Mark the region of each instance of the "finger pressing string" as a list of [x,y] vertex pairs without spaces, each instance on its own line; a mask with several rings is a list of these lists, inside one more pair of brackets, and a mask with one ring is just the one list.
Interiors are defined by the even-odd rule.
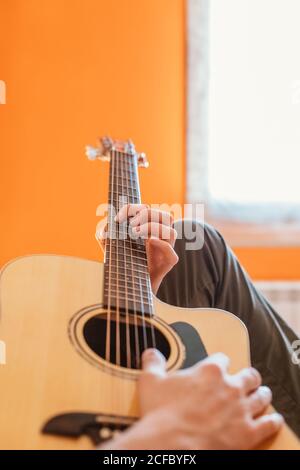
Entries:
[[141,225],[145,223],[154,222],[168,226],[171,226],[173,222],[173,218],[171,214],[167,212],[154,209],[146,208],[144,208],[135,215],[130,221],[130,225],[133,227],[139,225]]
[[169,226],[159,224],[159,223],[152,222],[137,226],[132,228],[132,232],[142,238],[147,238],[154,237],[159,238],[164,240],[175,241],[177,236],[176,230]]
[[119,222],[120,223],[125,222],[129,217],[133,217],[140,212],[140,211],[149,207],[147,204],[125,204],[120,210],[116,216],[115,217],[115,221]]

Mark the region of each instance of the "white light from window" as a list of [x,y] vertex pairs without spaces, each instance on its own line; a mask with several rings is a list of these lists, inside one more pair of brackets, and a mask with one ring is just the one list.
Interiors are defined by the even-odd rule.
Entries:
[[249,204],[262,203],[300,203],[300,0],[210,0],[210,40],[209,49],[210,71],[209,94],[209,188],[212,198],[218,201]]

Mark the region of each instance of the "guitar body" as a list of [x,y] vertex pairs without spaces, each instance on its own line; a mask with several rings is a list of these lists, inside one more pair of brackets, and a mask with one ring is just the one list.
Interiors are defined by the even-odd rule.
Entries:
[[[86,324],[93,326],[93,320],[106,314],[102,304],[103,264],[83,259],[51,255],[35,255],[17,259],[5,266],[0,276],[0,337],[6,344],[6,365],[0,365],[0,448],[5,449],[88,449],[94,447],[87,435],[76,438],[42,433],[43,428],[52,418],[69,413],[90,413],[128,417],[137,417],[136,382],[138,371],[108,363],[96,353],[87,341]],[[197,361],[197,341],[204,345],[207,354],[222,351],[231,358],[231,372],[235,372],[250,364],[249,344],[247,331],[242,322],[230,313],[213,309],[189,309],[170,306],[154,298],[155,315],[150,319],[169,344],[168,370],[174,370]],[[281,433],[271,442],[267,444],[267,448],[299,448],[298,440],[288,428],[284,427]],[[101,338],[101,322],[99,322],[99,333]],[[187,326],[189,338],[185,338]]]

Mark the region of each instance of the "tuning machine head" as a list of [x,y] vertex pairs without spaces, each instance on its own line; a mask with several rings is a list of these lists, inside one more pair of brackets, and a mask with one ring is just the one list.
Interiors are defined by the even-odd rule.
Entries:
[[110,137],[106,136],[98,140],[100,141],[97,146],[86,146],[86,155],[88,159],[93,161],[98,159],[104,161],[110,161],[110,154],[112,150],[136,157],[138,166],[146,168],[149,166],[145,153],[137,153],[134,145],[131,140],[124,141],[116,140],[112,140]]
[[101,157],[101,150],[97,147],[95,147],[88,145],[85,148],[85,155],[86,155],[88,159],[92,161],[97,159]]
[[109,161],[110,159],[110,151],[112,150],[113,146],[113,140],[108,137],[104,137],[101,139],[99,139],[99,142],[97,146],[93,146],[87,145],[85,149],[85,153],[88,159],[92,161],[99,159],[100,160],[105,161]]
[[138,152],[137,157],[138,166],[143,168],[147,168],[149,167],[149,163],[148,161],[145,153],[139,153]]

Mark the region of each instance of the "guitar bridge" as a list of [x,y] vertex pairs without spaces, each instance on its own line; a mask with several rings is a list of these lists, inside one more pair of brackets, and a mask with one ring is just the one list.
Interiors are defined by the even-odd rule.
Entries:
[[136,418],[94,413],[88,413],[74,412],[57,415],[48,420],[42,429],[42,433],[75,438],[85,435],[89,437],[95,446],[100,444],[114,437],[119,433],[123,431],[133,424],[138,419]]

